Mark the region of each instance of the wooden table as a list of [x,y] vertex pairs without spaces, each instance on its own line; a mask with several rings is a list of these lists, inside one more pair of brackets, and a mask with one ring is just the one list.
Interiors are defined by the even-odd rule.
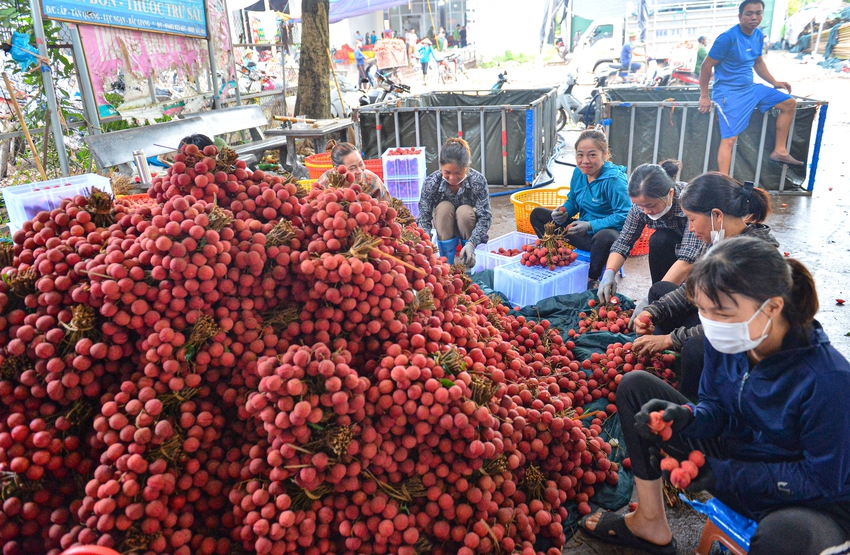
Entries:
[[287,143],[286,165],[292,168],[292,173],[297,176],[307,175],[306,168],[298,162],[295,144],[295,140],[313,139],[315,153],[320,153],[325,151],[328,137],[334,138],[335,135],[341,142],[348,141],[348,130],[353,129],[354,123],[351,119],[323,119],[307,128],[301,129],[280,127],[276,128],[266,128],[265,136],[286,136]]

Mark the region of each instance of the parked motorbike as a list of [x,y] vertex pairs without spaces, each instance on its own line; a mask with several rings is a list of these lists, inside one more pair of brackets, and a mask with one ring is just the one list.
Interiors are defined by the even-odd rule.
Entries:
[[567,56],[569,52],[567,46],[562,38],[558,37],[555,43],[555,46],[557,50],[558,54],[562,61],[566,61]]
[[498,75],[498,79],[496,83],[491,87],[490,92],[496,92],[502,90],[504,84],[509,83],[507,76],[507,70]]
[[573,88],[577,83],[577,76],[572,70],[568,70],[566,80],[558,89],[557,99],[558,107],[556,118],[556,130],[561,131],[566,125],[569,118],[577,126],[588,125],[592,125],[593,121],[592,114],[586,117],[586,113],[591,99],[587,99],[583,102],[577,99],[572,93]]
[[398,83],[394,81],[384,72],[379,70],[375,73],[376,87],[362,94],[360,100],[360,105],[364,106],[398,99],[404,94],[410,92],[410,87],[402,83]]
[[681,68],[676,68],[672,73],[670,79],[670,84],[699,85],[699,75],[685,70]]
[[640,62],[632,62],[640,65],[638,68],[632,71],[618,63],[600,64],[593,76],[597,87],[605,87],[617,84],[626,84],[638,86],[665,86],[669,83],[672,72],[670,68],[659,68],[656,60],[650,57],[646,63]]

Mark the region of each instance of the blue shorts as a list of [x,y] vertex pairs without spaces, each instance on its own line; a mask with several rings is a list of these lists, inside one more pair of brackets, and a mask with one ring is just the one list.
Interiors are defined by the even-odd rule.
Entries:
[[780,103],[793,97],[777,89],[762,84],[754,83],[747,88],[725,89],[714,89],[712,98],[718,111],[717,118],[719,122],[721,133],[721,137],[725,139],[737,136],[747,128],[753,109],[758,108],[763,114]]

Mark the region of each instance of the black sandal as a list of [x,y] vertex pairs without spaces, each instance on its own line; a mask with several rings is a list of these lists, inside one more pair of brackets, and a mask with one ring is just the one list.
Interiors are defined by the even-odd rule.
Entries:
[[594,529],[590,530],[586,526],[587,517],[581,521],[580,525],[585,533],[597,540],[614,545],[640,550],[655,555],[677,555],[677,545],[675,537],[666,545],[659,545],[637,537],[628,529],[623,516],[615,513],[605,512],[601,516]]

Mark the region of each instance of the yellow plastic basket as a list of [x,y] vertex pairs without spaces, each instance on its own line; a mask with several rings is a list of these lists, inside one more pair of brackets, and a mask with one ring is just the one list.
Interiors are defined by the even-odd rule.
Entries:
[[567,198],[569,187],[562,187],[557,189],[535,189],[517,192],[511,195],[510,199],[514,207],[516,224],[517,230],[524,233],[535,234],[530,222],[531,212],[536,208],[541,207],[553,210],[559,206],[563,205]]

